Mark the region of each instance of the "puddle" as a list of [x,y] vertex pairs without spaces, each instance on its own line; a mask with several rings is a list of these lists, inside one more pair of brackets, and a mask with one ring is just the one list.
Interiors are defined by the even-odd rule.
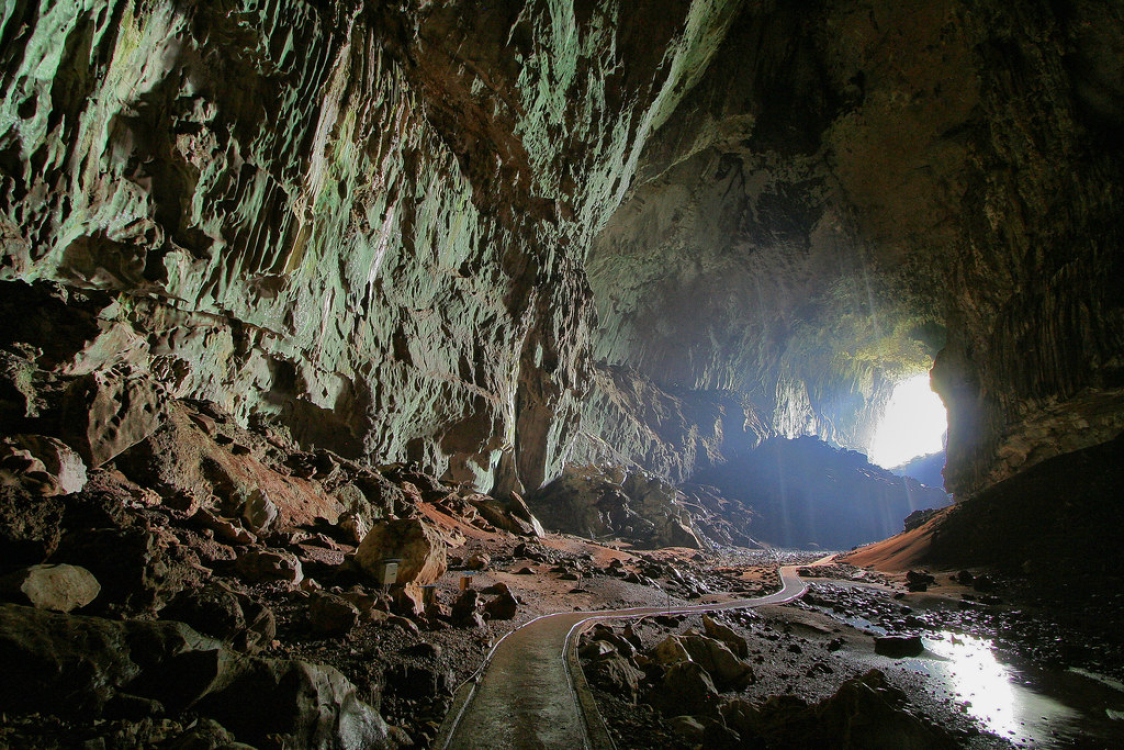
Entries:
[[926,649],[933,656],[900,660],[899,665],[931,676],[981,728],[1021,746],[1037,748],[1097,748],[1120,747],[1124,739],[1124,723],[1111,717],[1124,710],[1124,693],[1110,685],[1074,670],[1065,671],[1017,668],[996,658],[990,640],[966,635],[944,632],[923,638]]

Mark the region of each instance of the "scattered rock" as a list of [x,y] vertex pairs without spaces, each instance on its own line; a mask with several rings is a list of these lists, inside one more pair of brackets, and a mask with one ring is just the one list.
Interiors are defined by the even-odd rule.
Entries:
[[252,550],[236,559],[235,568],[241,577],[252,583],[280,583],[299,584],[304,578],[300,561],[292,553],[278,550]]

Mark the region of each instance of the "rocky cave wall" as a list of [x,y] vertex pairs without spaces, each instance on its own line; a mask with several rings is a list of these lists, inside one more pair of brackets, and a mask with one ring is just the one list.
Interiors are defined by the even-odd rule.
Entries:
[[[897,2],[746,3],[703,78],[664,127],[646,145],[633,190],[592,246],[588,266],[600,321],[596,357],[671,398],[726,393],[745,408],[728,410],[725,436],[699,422],[711,437],[700,467],[766,435],[813,434],[846,448],[865,449],[895,380],[936,364],[932,381],[951,412],[946,486],[963,498],[1046,457],[1109,439],[1121,430],[1121,171],[1120,128],[1124,107],[1122,9],[1093,3]],[[652,470],[678,470],[652,450],[647,433],[633,427],[637,453]],[[586,419],[629,425],[587,400]],[[670,447],[691,437],[685,432],[665,441]]]
[[[35,382],[91,377],[161,398],[188,396],[216,402],[243,421],[264,420],[286,427],[300,442],[382,462],[413,460],[450,479],[505,490],[537,485],[561,469],[588,377],[589,291],[580,265],[585,246],[629,185],[640,147],[702,71],[738,4],[716,0],[650,2],[626,13],[614,3],[388,3],[225,0],[46,2],[15,0],[0,11],[0,278],[12,306],[74,305],[93,322],[53,360],[43,348],[64,335],[47,325],[7,337],[9,385],[25,399],[16,430],[47,431],[32,405]],[[642,27],[628,22],[633,11],[642,11]]]
[[500,491],[538,487],[568,460],[634,464],[677,479],[773,435],[818,434],[842,446],[864,447],[892,380],[938,359],[933,380],[950,408],[949,489],[966,496],[1047,456],[1109,439],[1122,425],[1121,168],[1119,129],[1124,116],[1121,8],[1082,0],[1005,4],[997,0],[744,2],[739,0],[468,2],[13,0],[0,11],[0,277],[9,315],[34,306],[36,324],[10,327],[4,342],[5,389],[20,407],[4,418],[18,432],[51,432],[35,401],[44,388],[69,388],[103,404],[105,422],[126,426],[91,460],[95,465],[143,434],[165,398],[192,397],[216,402],[241,420],[286,427],[300,442],[379,462],[414,461],[446,478]]

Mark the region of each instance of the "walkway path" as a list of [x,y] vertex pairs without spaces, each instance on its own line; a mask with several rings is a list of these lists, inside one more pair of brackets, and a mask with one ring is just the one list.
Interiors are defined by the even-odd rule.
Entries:
[[796,573],[798,566],[781,567],[782,590],[770,595],[715,604],[669,607],[644,607],[593,612],[572,612],[541,616],[509,634],[496,645],[481,674],[461,688],[433,746],[445,750],[569,748],[606,749],[613,747],[587,688],[572,645],[580,633],[597,621],[675,613],[688,614],[787,603],[801,596],[807,588]]

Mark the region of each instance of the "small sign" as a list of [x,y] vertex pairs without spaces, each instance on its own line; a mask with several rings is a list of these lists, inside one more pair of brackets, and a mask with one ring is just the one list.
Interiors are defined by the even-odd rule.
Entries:
[[396,583],[398,571],[398,561],[387,561],[384,566],[383,573],[383,585],[387,586],[391,586]]

